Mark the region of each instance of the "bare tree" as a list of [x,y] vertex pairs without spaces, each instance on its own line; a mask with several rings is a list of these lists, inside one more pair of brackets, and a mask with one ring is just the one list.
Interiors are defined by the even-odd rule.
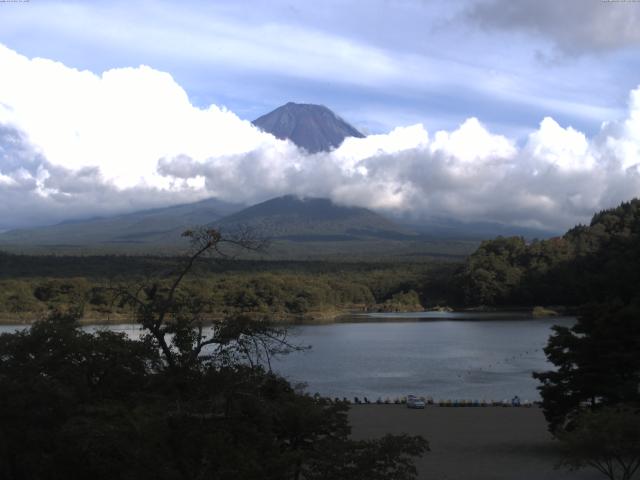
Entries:
[[215,319],[205,318],[204,311],[209,302],[205,299],[196,297],[182,290],[184,280],[192,271],[197,261],[206,256],[217,258],[230,258],[243,251],[262,251],[267,244],[264,240],[253,235],[246,229],[237,231],[231,235],[223,235],[217,230],[205,227],[185,231],[182,236],[190,240],[190,249],[177,269],[169,274],[168,279],[151,279],[134,288],[122,286],[116,288],[116,298],[131,306],[135,319],[157,344],[169,368],[189,368],[200,362],[229,362],[245,361],[252,365],[265,364],[270,370],[272,355],[300,349],[288,341],[286,329],[276,327],[264,321],[258,321],[245,317]]

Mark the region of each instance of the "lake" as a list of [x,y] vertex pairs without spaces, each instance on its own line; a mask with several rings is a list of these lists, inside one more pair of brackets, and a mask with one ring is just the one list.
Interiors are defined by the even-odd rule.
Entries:
[[291,333],[295,342],[313,346],[310,351],[291,354],[275,362],[273,367],[293,382],[306,382],[310,393],[318,392],[323,395],[344,397],[363,396],[373,399],[406,395],[410,393],[431,396],[435,399],[509,399],[516,395],[523,399],[536,400],[540,398],[536,388],[539,383],[530,376],[533,371],[543,371],[551,368],[542,350],[546,344],[553,324],[570,325],[576,321],[572,318],[529,319],[507,314],[496,315],[423,312],[407,314],[380,314],[369,316],[369,320],[380,320],[373,323],[349,322],[326,325],[306,325],[292,328]]
[[[546,343],[554,324],[571,325],[576,319],[566,317],[543,319],[531,319],[514,313],[483,314],[422,312],[416,313],[371,314],[364,316],[353,316],[340,323],[330,324],[293,326],[289,329],[293,343],[312,346],[310,350],[287,355],[273,362],[273,368],[294,383],[306,382],[309,393],[319,393],[326,396],[367,397],[371,400],[414,394],[431,396],[435,399],[470,399],[503,400],[518,395],[521,399],[538,400],[537,383],[531,376],[532,372],[550,369],[542,350]],[[139,332],[136,325],[123,325],[110,328],[135,336]],[[0,326],[0,333],[24,327]],[[87,327],[91,330],[105,327]]]

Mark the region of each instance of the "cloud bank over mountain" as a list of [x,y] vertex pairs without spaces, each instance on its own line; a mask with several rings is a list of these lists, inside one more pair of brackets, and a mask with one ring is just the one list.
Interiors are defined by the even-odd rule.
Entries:
[[599,133],[591,137],[546,117],[523,143],[490,132],[479,119],[469,118],[454,130],[431,133],[421,124],[399,127],[388,133],[361,138],[349,138],[333,152],[308,155],[290,143],[266,134],[224,108],[213,105],[203,109],[193,105],[184,89],[169,74],[144,66],[109,70],[99,75],[74,69],[47,59],[30,59],[0,45],[0,119],[0,228],[50,223],[72,217],[87,217],[194,200],[214,196],[228,201],[249,203],[288,193],[329,198],[341,203],[391,211],[416,217],[449,216],[461,220],[487,220],[559,230],[588,219],[591,212],[640,195],[640,88],[631,92],[626,119],[604,122]]

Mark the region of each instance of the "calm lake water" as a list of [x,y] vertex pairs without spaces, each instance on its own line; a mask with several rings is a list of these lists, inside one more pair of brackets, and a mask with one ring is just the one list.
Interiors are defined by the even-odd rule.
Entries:
[[377,320],[387,320],[374,323],[345,323],[294,327],[291,332],[296,342],[312,346],[311,351],[291,354],[274,363],[274,368],[293,382],[307,382],[308,391],[330,396],[366,396],[373,399],[406,395],[410,393],[431,396],[435,399],[509,399],[516,395],[523,399],[538,400],[537,383],[531,376],[532,371],[543,371],[551,368],[542,351],[554,324],[571,325],[576,321],[572,318],[532,319],[514,319],[514,315],[502,314],[498,317],[489,315],[443,314],[430,312],[410,314],[380,314],[372,317]]
[[[553,324],[572,325],[574,318],[529,319],[513,314],[472,314],[423,312],[398,314],[377,314],[351,317],[342,323],[323,325],[307,325],[290,327],[290,336],[294,343],[312,346],[310,350],[284,356],[273,362],[273,368],[294,383],[306,383],[308,392],[330,396],[367,397],[371,400],[410,394],[429,395],[436,399],[472,399],[503,400],[518,395],[523,399],[538,400],[537,383],[531,376],[531,372],[551,369],[541,349],[546,345]],[[110,328],[136,336],[139,330],[135,325],[124,325]],[[23,327],[0,326],[0,333]],[[92,330],[105,327],[87,327]]]

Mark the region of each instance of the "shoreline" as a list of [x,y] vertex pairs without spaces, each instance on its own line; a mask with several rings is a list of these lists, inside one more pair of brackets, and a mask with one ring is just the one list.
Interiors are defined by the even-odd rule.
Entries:
[[[271,316],[278,319],[271,322],[274,326],[321,325],[345,323],[383,323],[415,321],[493,321],[500,320],[511,321],[555,318],[559,318],[576,315],[576,308],[560,306],[544,307],[544,314],[536,313],[537,307],[516,306],[512,307],[486,307],[482,306],[460,309],[442,308],[438,307],[424,310],[390,311],[383,311],[373,308],[365,310],[359,308],[329,309],[325,311],[315,311],[300,315],[296,314],[275,314]],[[81,318],[79,323],[84,326],[110,326],[135,324],[134,316],[114,313],[106,315],[88,315]],[[33,312],[16,321],[15,316],[8,314],[0,314],[0,326],[19,326],[30,325],[43,318],[44,312],[37,313]],[[247,312],[243,315],[248,315],[257,319],[268,317],[268,314]],[[207,319],[208,323],[212,323],[216,320],[223,318],[222,315],[212,315]]]

